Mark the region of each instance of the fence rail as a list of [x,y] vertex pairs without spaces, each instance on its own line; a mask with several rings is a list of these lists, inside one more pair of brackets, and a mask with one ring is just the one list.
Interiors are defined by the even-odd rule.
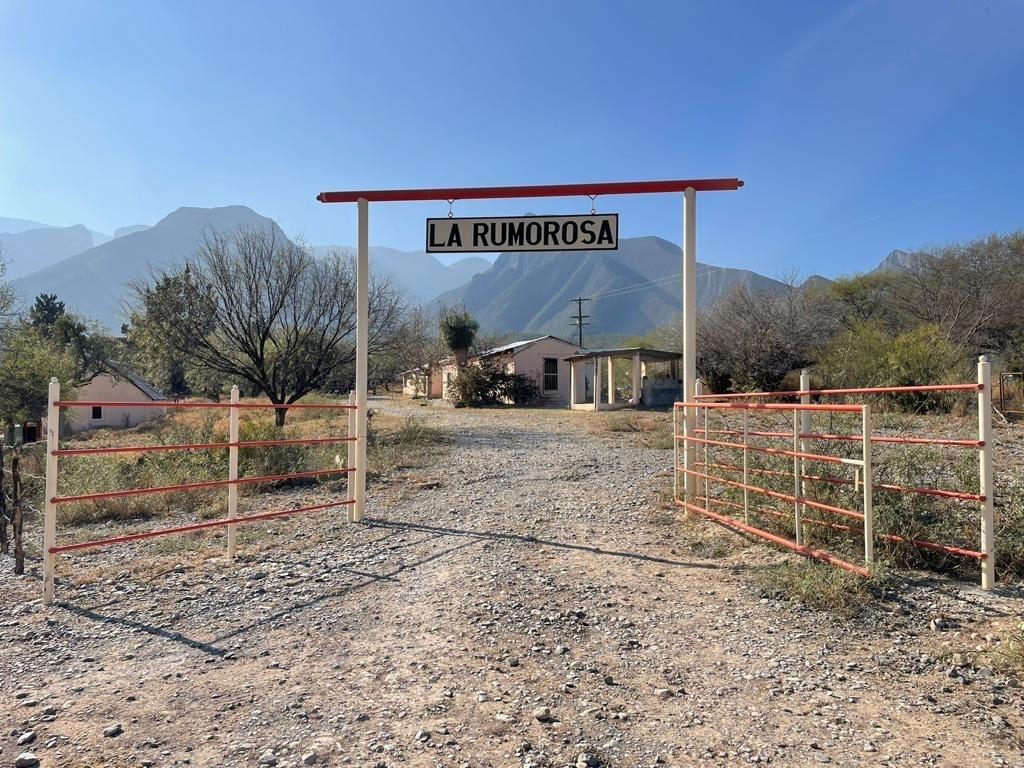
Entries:
[[[238,515],[238,486],[356,473],[357,469],[353,459],[357,451],[355,394],[350,394],[348,403],[241,403],[237,387],[232,387],[230,402],[147,401],[133,402],[60,400],[60,383],[54,378],[50,384],[47,417],[47,436],[44,521],[44,567],[43,602],[50,605],[54,599],[56,559],[60,553],[121,544],[152,538],[218,528],[227,528],[227,558],[234,561],[236,548],[236,529],[238,525],[345,506],[349,506],[349,521],[354,520],[356,501],[351,480],[344,500],[242,516]],[[60,447],[60,414],[63,409],[95,407],[222,409],[229,411],[229,436],[226,442],[120,446],[74,449]],[[145,495],[209,489],[227,488],[228,500],[226,517],[219,520],[205,521],[80,542],[58,545],[56,512],[58,505]],[[58,495],[60,458],[100,456],[109,454],[228,450],[228,478],[160,486],[133,488],[63,496]],[[240,441],[240,410],[334,410],[348,411],[346,436]],[[239,477],[239,450],[249,448],[258,448],[326,445],[348,443],[347,466],[267,475]]]
[[[977,383],[865,388],[811,389],[807,370],[802,373],[799,391],[703,394],[698,386],[694,402],[676,402],[674,412],[675,499],[678,506],[811,557],[867,576],[868,570],[825,552],[806,546],[804,527],[810,525],[848,533],[863,533],[864,566],[871,565],[875,539],[907,545],[980,561],[982,589],[992,589],[995,580],[994,545],[992,390],[990,362],[985,357],[979,358]],[[921,495],[979,504],[980,538],[978,549],[874,531],[874,496],[876,492]],[[870,406],[864,400],[876,396],[942,392],[977,394],[978,439],[927,436],[879,435],[873,431]],[[977,491],[874,482],[876,464],[871,457],[873,444],[937,446],[978,451],[979,482]],[[808,497],[813,482],[862,490],[862,510],[852,510]],[[861,413],[860,435],[812,430],[810,420],[814,412]],[[793,430],[750,429],[749,416],[755,412],[792,411]],[[860,457],[834,456],[810,451],[809,442],[861,443]],[[751,513],[784,522],[791,517],[794,541],[750,524]],[[792,459],[792,470],[750,466],[750,454]],[[805,465],[818,463],[854,467],[854,477],[807,472]],[[743,426],[727,425],[712,430],[707,417],[712,412],[739,412]],[[793,477],[792,494],[753,483],[750,476],[772,478]],[[766,505],[751,506],[749,494],[794,505],[792,515]],[[807,517],[803,513],[806,508],[860,522],[861,528],[836,521]],[[711,495],[711,486],[742,492],[743,504]],[[791,441],[791,447],[783,448],[750,443],[753,438]],[[711,448],[742,455],[742,464],[712,456]],[[858,398],[860,403],[811,403],[811,398]],[[716,506],[742,512],[743,520],[711,508]],[[784,400],[799,398],[800,403],[762,402],[767,399]],[[697,489],[697,480],[704,483],[703,499]],[[697,427],[698,413],[704,415],[703,427]],[[698,447],[704,448],[703,461],[695,454]],[[711,436],[727,436],[734,440],[718,440]]]

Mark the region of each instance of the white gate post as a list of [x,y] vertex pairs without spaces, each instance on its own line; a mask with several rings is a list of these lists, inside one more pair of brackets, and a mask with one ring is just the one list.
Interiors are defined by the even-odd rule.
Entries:
[[873,553],[874,535],[872,461],[872,435],[873,429],[870,405],[862,405],[862,473],[863,507],[864,518],[863,522],[865,563],[869,565],[874,561]]
[[60,384],[55,376],[50,381],[48,390],[45,490],[44,511],[44,539],[43,543],[44,581],[43,604],[48,605],[53,603],[56,555],[50,551],[56,544],[56,506],[52,500],[57,496],[58,484],[58,459],[56,452],[59,447],[60,409],[56,404],[60,399]]
[[804,509],[801,479],[803,473],[802,464],[802,459],[799,455],[801,443],[799,436],[801,422],[799,410],[794,409],[792,416],[793,439],[792,443],[794,455],[793,460],[794,516],[795,542],[799,545],[804,545],[803,516]]
[[[348,399],[348,404],[354,407],[347,410],[347,438],[354,438],[357,434],[357,412],[355,408],[356,404],[356,395],[355,390],[351,390]],[[355,478],[353,472],[347,473],[346,488],[347,516],[348,522],[354,522]],[[346,467],[356,467],[357,442],[350,440],[346,445]]]
[[[239,402],[239,389],[237,385],[233,385],[230,393],[229,424],[229,468],[228,507],[227,516],[229,520],[236,519],[238,510],[238,496],[239,438],[239,410],[236,406]],[[227,529],[227,557],[229,562],[234,562],[236,550],[236,524],[228,524]]]
[[679,408],[673,403],[672,431],[673,437],[673,502],[680,501],[679,486],[679,461],[680,457],[679,444]]
[[979,439],[982,443],[979,453],[979,491],[983,499],[981,503],[981,550],[986,556],[981,562],[982,578],[982,589],[991,590],[995,584],[994,523],[994,483],[992,405],[991,365],[987,356],[979,356],[978,369],[978,383],[980,387],[978,394]]
[[353,522],[361,522],[364,518],[366,486],[368,354],[369,320],[368,315],[368,248],[368,201],[361,197],[357,202],[357,320],[356,365],[357,445],[356,456]]
[[[696,190],[689,186],[684,192],[683,238],[682,259],[683,288],[682,303],[683,359],[683,400],[688,403],[695,402],[696,372],[695,362],[696,342]],[[683,422],[683,435],[688,438],[694,436],[696,411],[693,407],[685,407]],[[685,440],[683,448],[684,470],[693,470],[694,456],[694,447],[691,440]],[[685,499],[692,503],[695,489],[694,477],[687,471],[684,477]]]

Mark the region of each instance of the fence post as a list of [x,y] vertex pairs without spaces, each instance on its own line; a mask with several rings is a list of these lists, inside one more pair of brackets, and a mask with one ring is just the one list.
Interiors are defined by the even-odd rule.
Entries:
[[[347,437],[352,438],[357,437],[357,413],[355,409],[356,403],[356,392],[352,389],[349,394],[348,403],[352,407],[347,412],[348,417],[347,426]],[[347,475],[346,486],[347,492],[346,501],[351,503],[347,504],[348,513],[348,522],[354,522],[355,481],[354,472],[349,471]],[[346,467],[355,467],[357,453],[356,442],[350,440],[346,445]]]
[[749,524],[749,465],[748,461],[749,449],[748,410],[744,408],[742,412],[743,434],[743,498],[744,522]]
[[[711,456],[709,443],[706,441],[710,439],[708,431],[709,427],[709,409],[705,407],[703,415],[703,437],[705,441],[703,444],[704,480],[704,489],[705,509],[710,509],[709,491],[710,461]],[[695,396],[698,397],[703,394],[703,380],[697,379],[695,383]]]
[[[239,410],[236,406],[239,402],[239,386],[233,385],[230,395],[229,422],[229,478],[231,482],[228,486],[228,519],[236,519],[238,510],[238,487],[237,483],[239,463]],[[236,546],[236,525],[230,523],[227,527],[227,557],[229,562],[233,562],[235,558]]]
[[56,404],[60,399],[60,384],[56,377],[50,379],[48,390],[45,488],[44,511],[43,571],[43,605],[51,605],[54,598],[54,584],[56,556],[51,550],[56,546],[56,506],[54,502],[58,489],[58,459],[56,452],[59,447],[60,409]]
[[680,500],[679,487],[679,422],[678,416],[679,412],[679,408],[677,404],[673,404],[672,430],[673,438],[673,498],[674,502]]
[[982,590],[991,590],[995,583],[994,526],[994,484],[992,406],[991,364],[985,355],[979,357],[978,368],[978,382],[980,386],[978,396],[979,439],[982,443],[979,453],[979,492],[982,497],[981,506],[981,550],[985,556],[981,563],[982,575]]
[[[802,518],[803,511],[802,496],[802,458],[794,454],[793,460],[794,510],[795,540],[798,545],[804,545],[804,536]],[[793,438],[792,444],[794,453],[800,452],[800,412],[794,408],[792,418]]]
[[862,470],[864,547],[866,564],[870,565],[874,562],[873,553],[874,534],[873,529],[873,498],[872,475],[872,422],[870,405],[862,405]]

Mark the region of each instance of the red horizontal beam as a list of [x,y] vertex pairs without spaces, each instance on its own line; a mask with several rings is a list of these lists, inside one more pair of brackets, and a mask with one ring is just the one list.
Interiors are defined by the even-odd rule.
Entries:
[[851,404],[799,404],[777,403],[748,403],[726,402],[675,402],[674,407],[679,408],[730,409],[747,410],[813,411],[834,412],[862,412],[862,406]]
[[[871,436],[871,442],[883,444],[902,444],[947,446],[977,448],[984,447],[984,441],[976,440],[921,437]],[[695,434],[719,434],[737,436],[746,435],[754,437],[765,437],[789,439],[793,437],[793,432],[780,432],[749,430],[745,433],[741,430],[722,429],[718,430],[707,430],[697,428]],[[798,437],[804,439],[828,440],[861,442],[863,438],[859,435],[814,433],[800,433]]]
[[138,446],[118,446],[84,449],[61,449],[51,452],[53,456],[84,456],[123,453],[154,452],[227,449],[232,447],[245,448],[278,446],[330,444],[345,442],[355,442],[358,438],[352,437],[289,439],[215,443],[195,444],[181,444]]
[[227,519],[185,525],[85,542],[52,547],[48,551],[53,554],[69,551],[129,542],[143,539],[189,532],[282,517],[299,513],[321,510],[334,507],[354,504],[354,499],[345,501],[329,503]]
[[244,403],[232,404],[228,402],[153,401],[141,401],[137,402],[127,401],[56,401],[52,405],[62,408],[105,406],[110,407],[193,408],[250,409],[315,409],[338,410],[354,410],[357,406],[353,405],[332,403],[328,404],[302,403],[285,404],[265,403]]
[[750,392],[696,395],[697,399],[705,400],[747,398],[784,397],[797,397],[802,395],[817,396],[828,396],[870,394],[886,394],[930,392],[983,391],[983,385],[974,383],[967,384],[943,385],[926,385],[883,387],[828,389],[778,391],[770,392]]
[[234,480],[215,480],[166,486],[139,488],[52,498],[50,503],[57,504],[101,500],[124,497],[193,490],[198,490],[235,485],[256,484],[266,482],[273,482],[291,479],[310,478],[318,476],[354,472],[353,466],[335,469],[318,470],[262,476],[245,477]]
[[[983,560],[987,557],[985,553],[954,546],[949,546],[934,542],[906,538],[895,534],[877,534],[880,539],[898,543],[909,543],[916,547],[964,557]],[[863,533],[863,529],[847,525],[802,516],[803,523],[821,526],[843,531],[849,533]],[[756,507],[749,510],[761,514],[767,514],[780,519],[790,519],[791,515],[778,510]],[[713,503],[718,503],[738,509],[744,509],[743,505],[720,499],[710,499]]]
[[560,197],[602,195],[622,195],[682,192],[689,188],[699,192],[714,191],[734,191],[742,187],[744,182],[737,178],[617,182],[603,182],[580,184],[439,188],[339,191],[327,191],[319,193],[316,199],[322,203],[352,203],[362,199],[372,202],[393,202]]
[[[874,491],[881,490],[896,493],[910,493],[947,498],[964,501],[984,501],[985,497],[979,494],[941,489],[904,486],[893,484],[873,482],[872,487]],[[802,474],[801,479],[849,486],[855,484],[854,480],[829,476],[810,475]],[[785,477],[793,477],[792,472],[750,467],[748,473]],[[706,465],[702,462],[695,462],[695,466],[705,466],[742,472],[743,468],[739,466],[712,462]]]
[[826,552],[801,545],[784,538],[744,523],[728,516],[719,514],[685,501],[677,500],[676,504],[697,513],[721,523],[726,526],[746,532],[781,546],[809,558],[830,564],[864,577],[870,577],[870,572],[865,568],[836,557]]
[[761,487],[703,473],[677,466],[677,471],[707,480],[757,493],[778,500],[794,503],[798,502],[808,507],[859,520],[863,520],[865,514],[804,498],[800,498]]
[[838,457],[783,449],[778,449],[752,445],[694,437],[688,437],[676,434],[675,439],[707,445],[743,450],[748,450],[759,453],[805,459],[811,461],[841,464],[850,464],[859,460]]

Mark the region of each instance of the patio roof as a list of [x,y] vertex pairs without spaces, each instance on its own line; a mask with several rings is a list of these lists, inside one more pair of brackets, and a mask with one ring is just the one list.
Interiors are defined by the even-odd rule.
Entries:
[[641,361],[668,361],[677,360],[682,357],[682,353],[672,351],[640,347],[620,348],[589,350],[562,359],[571,361],[599,358],[631,358],[639,354]]

